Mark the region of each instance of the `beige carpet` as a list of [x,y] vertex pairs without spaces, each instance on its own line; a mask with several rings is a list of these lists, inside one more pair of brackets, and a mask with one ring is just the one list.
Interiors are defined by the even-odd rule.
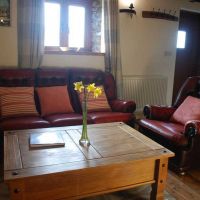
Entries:
[[[151,187],[149,186],[143,186],[133,189],[126,190],[118,192],[116,192],[104,195],[87,198],[83,199],[86,200],[148,200],[150,199],[150,195]],[[9,200],[9,196],[7,188],[4,184],[0,184],[0,200]],[[168,192],[164,192],[164,196],[165,196],[164,200],[175,200]]]

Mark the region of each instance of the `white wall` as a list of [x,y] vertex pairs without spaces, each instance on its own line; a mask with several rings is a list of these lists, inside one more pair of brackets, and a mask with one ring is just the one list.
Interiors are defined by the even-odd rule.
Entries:
[[176,44],[177,32],[179,23],[177,22],[158,19],[146,18],[142,18],[142,10],[150,11],[154,9],[158,10],[160,8],[163,12],[164,8],[166,11],[172,10],[172,11],[176,10],[176,15],[179,16],[180,9],[185,9],[197,11],[200,11],[200,3],[189,3],[189,0],[119,0],[119,4],[120,8],[128,8],[129,4],[133,2],[137,15],[134,15],[132,19],[128,15],[124,13],[120,13],[120,23],[121,45],[121,49],[123,72],[124,75],[134,75],[145,76],[158,75],[167,77],[168,81],[167,98],[167,102],[170,106],[172,95],[174,74],[176,53]]
[[12,0],[10,1],[11,3],[11,25],[10,27],[6,27],[0,26],[0,66],[16,66],[18,61],[17,60],[17,8],[16,10],[17,5],[17,1],[16,0]]
[[85,55],[60,55],[46,54],[45,56],[44,54],[42,65],[45,66],[54,66],[63,67],[67,66],[72,67],[86,67],[98,69],[104,70],[105,66],[104,60],[104,56],[102,55],[91,55],[93,56]]

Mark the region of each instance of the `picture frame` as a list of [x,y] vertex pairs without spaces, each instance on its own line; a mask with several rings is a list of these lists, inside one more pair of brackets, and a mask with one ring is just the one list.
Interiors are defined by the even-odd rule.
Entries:
[[10,26],[10,0],[0,0],[0,26]]

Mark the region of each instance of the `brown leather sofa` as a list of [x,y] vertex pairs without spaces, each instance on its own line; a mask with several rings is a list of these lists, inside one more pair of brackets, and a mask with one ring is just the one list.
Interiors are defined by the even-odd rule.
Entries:
[[200,121],[196,120],[192,121],[188,121],[185,125],[182,124],[171,122],[170,119],[172,115],[179,106],[185,99],[187,96],[191,96],[200,98],[200,76],[195,77],[189,77],[185,82],[181,88],[173,105],[170,107],[152,105],[148,105],[144,107],[144,114],[147,118],[139,120],[139,130],[144,134],[159,143],[176,153],[175,154],[175,157],[170,160],[169,165],[171,168],[183,174],[188,170],[192,168],[200,167]]
[[[82,120],[81,107],[77,94],[74,90],[73,82],[83,80],[87,83],[95,82],[98,85],[103,85],[109,103],[111,107],[112,111],[108,112],[103,111],[101,112],[94,112],[88,113],[88,124],[97,123],[115,122],[122,121],[134,127],[135,118],[134,113],[136,106],[135,102],[131,101],[126,101],[117,99],[116,92],[116,87],[115,82],[113,76],[109,73],[104,72],[100,70],[92,69],[70,68],[44,68],[38,69],[0,69],[0,87],[9,87],[32,86],[37,87],[56,86],[67,85],[68,86],[71,103],[75,112],[67,114],[55,114],[44,117],[39,116],[37,117],[18,117],[12,118],[0,119],[0,127],[4,130],[10,130],[40,128],[63,126],[78,125],[82,124]],[[36,93],[35,98],[36,107],[40,114],[40,105],[39,100]]]

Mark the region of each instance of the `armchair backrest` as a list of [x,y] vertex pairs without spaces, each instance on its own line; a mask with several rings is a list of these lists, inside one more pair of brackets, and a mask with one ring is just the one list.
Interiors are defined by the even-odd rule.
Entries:
[[200,98],[200,76],[196,76],[192,77],[188,77],[180,89],[177,96],[175,101],[173,105],[173,107],[177,107],[184,101],[187,96],[191,96],[195,97]]

